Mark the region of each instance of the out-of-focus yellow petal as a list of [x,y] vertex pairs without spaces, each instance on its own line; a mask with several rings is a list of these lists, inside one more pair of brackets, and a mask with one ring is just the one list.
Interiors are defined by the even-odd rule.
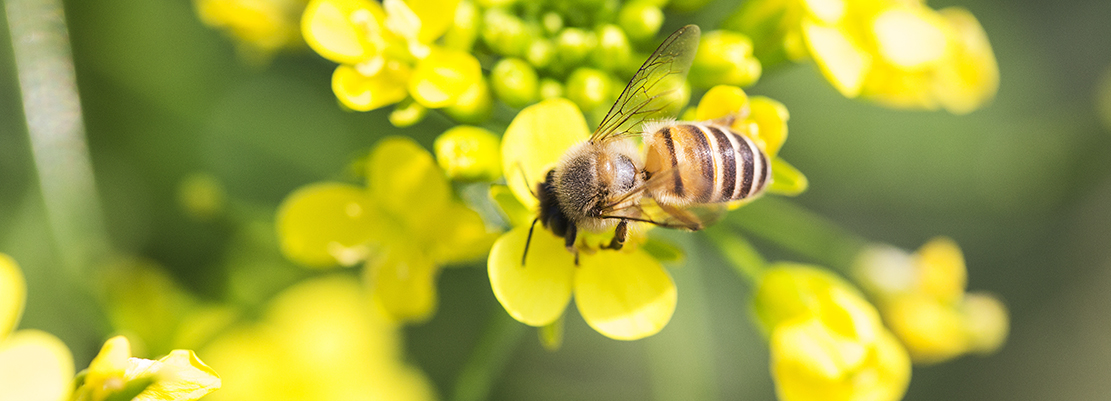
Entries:
[[803,0],[801,3],[809,14],[823,23],[832,25],[838,23],[844,16],[847,8],[844,0]]
[[350,185],[338,183],[319,183],[301,188],[288,196],[279,207],[276,224],[282,251],[287,258],[310,267],[327,267],[339,264],[349,266],[364,260],[369,252],[368,242],[372,237],[380,219],[372,200],[363,189]]
[[529,230],[527,226],[519,226],[498,239],[492,247],[488,261],[488,272],[494,294],[508,313],[517,320],[532,326],[544,326],[552,323],[561,316],[572,295],[572,284],[576,270],[573,255],[563,247],[563,241],[539,226],[533,234],[524,266],[522,262]]
[[985,32],[975,17],[964,8],[952,7],[938,11],[951,27],[954,52],[949,62],[941,65],[936,72],[936,95],[941,105],[954,114],[965,114],[982,106],[995,96],[999,83],[999,70],[994,54]]
[[476,260],[487,254],[498,234],[489,230],[479,214],[461,203],[453,202],[442,214],[443,224],[440,231],[431,238],[432,248],[429,253],[434,261],[446,263],[464,262]]
[[23,311],[26,295],[26,285],[21,271],[15,260],[5,254],[0,253],[0,342],[17,326]]
[[918,273],[918,290],[925,294],[934,296],[943,303],[954,304],[963,297],[967,282],[967,272],[962,252],[956,242],[949,238],[939,237],[929,241],[915,253],[915,267]]
[[409,67],[400,62],[392,61],[384,61],[385,65],[372,76],[363,75],[356,67],[348,65],[340,65],[335,71],[332,78],[332,87],[335,94],[345,107],[358,111],[367,111],[399,102],[408,95],[406,84],[411,74]]
[[873,34],[877,42],[878,54],[887,62],[903,70],[916,70],[930,67],[940,62],[947,52],[947,38],[945,32],[945,21],[932,10],[927,7],[893,7],[875,17],[872,23]]
[[535,209],[538,203],[532,195],[532,189],[538,182],[543,182],[548,171],[554,167],[568,149],[588,138],[589,132],[585,119],[576,105],[570,101],[562,98],[553,98],[528,107],[520,111],[503,134],[501,150],[503,171],[506,177],[508,185],[519,201],[529,209]]
[[835,28],[819,24],[804,18],[802,22],[802,32],[812,56],[819,68],[829,81],[846,97],[853,98],[859,95],[872,63],[872,56],[860,48],[858,44],[847,34]]
[[700,100],[695,112],[695,120],[704,121],[721,118],[736,113],[740,113],[748,107],[749,99],[744,90],[737,86],[725,85],[717,85],[708,90],[704,96]]
[[915,363],[935,363],[947,360],[964,353],[968,348],[968,342],[962,317],[956,309],[948,305],[943,305],[932,299],[918,294],[910,294],[892,299],[884,309],[885,320],[907,349]]
[[138,358],[131,358],[125,378],[132,379],[149,376],[153,376],[157,379],[132,401],[190,401],[198,399],[220,388],[221,382],[216,372],[202,362],[192,350],[174,350],[168,355],[156,361]]
[[311,48],[325,58],[343,64],[356,64],[372,57],[382,50],[370,39],[370,30],[384,30],[382,25],[386,14],[379,3],[366,0],[313,0],[306,8],[301,21],[302,34]]
[[423,321],[429,318],[437,305],[435,282],[439,269],[417,244],[407,241],[397,241],[388,244],[368,260],[364,273],[371,292],[392,318],[401,321]]
[[116,336],[106,341],[97,355],[85,371],[84,380],[76,390],[76,398],[80,400],[101,400],[124,389],[127,384],[125,377],[131,355],[130,343],[125,336]]
[[0,400],[41,401],[57,401],[69,399],[74,373],[73,358],[68,348],[56,336],[37,330],[21,330],[11,334],[5,339],[0,339]]
[[440,108],[453,105],[463,95],[477,83],[482,82],[482,72],[478,60],[471,54],[451,49],[434,47],[428,56],[419,61],[408,84],[409,95],[427,108]]
[[[847,364],[840,356],[839,348],[852,343],[835,338],[817,319],[800,319],[789,321],[777,326],[771,333],[769,349],[772,375],[775,381],[778,396],[782,400],[796,401],[801,400],[850,400],[852,387],[846,378],[857,366]],[[865,351],[858,343],[854,348],[860,348],[860,352]]]
[[441,228],[435,223],[443,209],[448,206],[451,196],[451,189],[445,176],[430,153],[413,140],[407,137],[394,136],[380,140],[373,150],[367,165],[368,184],[371,195],[375,201],[386,213],[407,223],[406,226],[415,230],[429,230],[433,235]]
[[583,256],[574,283],[576,303],[581,314],[589,325],[607,337],[622,340],[635,340],[656,334],[668,323],[675,309],[677,294],[672,278],[655,259],[643,252],[630,253],[602,251],[593,255]]
[[989,294],[979,293],[969,293],[965,297],[960,307],[969,340],[970,351],[986,354],[994,352],[1000,348],[1005,342],[1009,331],[1009,318],[1006,306],[997,298]]
[[429,43],[443,35],[452,25],[455,19],[456,14],[455,10],[461,0],[405,0],[409,7],[420,19],[420,30],[418,38],[421,42]]

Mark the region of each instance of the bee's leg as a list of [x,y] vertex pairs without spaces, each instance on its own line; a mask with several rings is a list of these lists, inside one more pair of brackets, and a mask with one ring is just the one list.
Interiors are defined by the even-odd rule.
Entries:
[[565,244],[566,249],[570,252],[574,254],[575,258],[575,265],[578,265],[579,256],[578,249],[574,246],[577,239],[577,226],[572,223],[568,225],[568,226],[564,234]]
[[610,243],[606,246],[602,248],[609,249],[618,250],[622,249],[623,245],[627,238],[627,219],[621,219],[616,227],[614,236]]

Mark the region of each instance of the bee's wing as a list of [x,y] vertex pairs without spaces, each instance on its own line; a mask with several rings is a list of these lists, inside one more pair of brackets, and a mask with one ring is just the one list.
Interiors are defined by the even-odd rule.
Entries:
[[635,74],[590,138],[591,142],[596,143],[631,131],[646,120],[673,117],[682,106],[684,83],[698,46],[701,29],[695,25],[686,25],[670,35],[652,54]]

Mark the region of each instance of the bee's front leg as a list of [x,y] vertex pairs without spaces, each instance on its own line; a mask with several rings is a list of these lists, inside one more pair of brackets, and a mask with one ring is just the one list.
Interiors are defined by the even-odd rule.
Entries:
[[609,249],[618,250],[622,248],[624,243],[627,238],[627,225],[628,221],[624,219],[621,219],[615,229],[615,234],[612,240],[608,245],[603,247],[605,249]]

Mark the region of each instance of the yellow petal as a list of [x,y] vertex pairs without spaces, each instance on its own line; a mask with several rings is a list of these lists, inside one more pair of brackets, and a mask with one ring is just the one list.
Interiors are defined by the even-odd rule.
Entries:
[[340,65],[335,71],[332,78],[332,88],[337,98],[344,106],[357,111],[367,111],[399,102],[408,95],[406,84],[411,73],[409,68],[399,61],[383,61],[384,65],[371,76],[362,74],[357,67],[346,65]]
[[589,325],[607,337],[622,340],[635,340],[658,333],[669,321],[674,311],[677,299],[676,288],[670,276],[657,261],[643,251],[630,253],[603,251],[591,256],[583,256],[574,282],[576,303],[580,313]]
[[0,252],[0,342],[17,326],[23,311],[26,295],[26,284],[20,268],[13,258]]
[[368,284],[375,298],[396,321],[423,321],[428,319],[435,310],[437,302],[435,282],[439,270],[417,245],[406,241],[389,242],[377,253],[369,259],[364,272]]
[[731,114],[738,113],[748,107],[748,97],[742,89],[736,86],[724,85],[717,85],[710,89],[700,100],[696,110],[695,119],[699,121],[706,121],[725,117]]
[[383,29],[381,25],[385,18],[385,12],[377,2],[362,0],[314,0],[307,5],[301,23],[302,34],[311,48],[325,58],[343,64],[355,64],[372,57],[381,50],[370,40],[370,31]]
[[409,7],[420,19],[420,25],[419,40],[425,43],[429,43],[443,35],[452,25],[454,21],[456,12],[456,8],[461,0],[406,0],[405,2]]
[[498,238],[492,247],[488,261],[488,271],[494,295],[510,315],[519,321],[532,326],[544,326],[552,323],[561,316],[572,295],[572,283],[576,269],[573,256],[563,246],[563,241],[538,225],[532,237],[526,262],[521,265],[529,230],[528,226],[520,226]]
[[949,111],[955,114],[963,114],[978,109],[994,97],[999,86],[999,72],[997,62],[987,36],[982,27],[973,15],[963,8],[951,7],[939,11],[943,18],[947,20],[953,33],[951,39],[955,51],[949,61],[941,65],[937,71],[936,95],[940,103]]
[[781,158],[777,157],[772,160],[771,166],[772,172],[772,181],[768,188],[768,192],[788,196],[795,196],[805,192],[808,187],[808,179],[801,172]]
[[447,180],[430,153],[410,138],[395,136],[380,140],[372,152],[367,167],[368,183],[371,195],[384,211],[391,216],[405,222],[406,228],[419,231],[426,230],[432,233],[417,233],[423,237],[433,236],[441,229],[437,221],[441,211],[448,206],[451,196],[451,189]]
[[372,237],[380,219],[371,199],[363,189],[351,185],[336,183],[318,183],[298,189],[287,197],[279,208],[276,224],[282,251],[287,258],[310,267],[329,267],[338,264],[350,266],[365,259],[370,250],[368,243]]
[[1006,306],[997,298],[989,294],[977,293],[970,293],[965,296],[960,308],[969,338],[971,351],[983,354],[989,354],[995,352],[1005,343],[1009,330],[1009,318]]
[[805,18],[802,23],[802,31],[811,54],[814,60],[827,79],[845,96],[851,98],[856,97],[860,92],[872,63],[871,56],[860,48],[851,37],[839,29],[818,24]]
[[419,61],[408,84],[409,94],[422,105],[429,108],[440,108],[453,105],[476,84],[481,82],[482,78],[481,67],[478,60],[472,55],[468,53],[450,49],[435,47],[428,56]]
[[69,399],[74,373],[73,359],[67,347],[57,338],[45,332],[34,330],[20,330],[0,342],[0,400],[41,401],[57,401]]
[[154,375],[157,379],[132,401],[189,401],[198,399],[220,388],[221,382],[216,372],[206,365],[190,350],[174,350],[168,355],[156,361],[137,358],[131,358],[127,374],[128,379]]
[[521,203],[531,210],[537,207],[537,201],[532,195],[536,184],[543,182],[548,171],[552,169],[568,149],[588,138],[589,132],[585,119],[576,105],[568,100],[560,98],[553,98],[528,107],[520,111],[503,134],[501,150],[503,171],[509,187]]
[[932,10],[924,6],[919,7],[893,7],[877,16],[872,23],[872,29],[877,45],[878,54],[887,62],[900,69],[913,71],[929,67],[941,61],[947,50],[947,39],[944,28],[945,22]]
[[789,112],[783,104],[775,100],[761,96],[755,96],[750,99],[749,105],[751,112],[750,119],[754,121],[759,128],[756,131],[757,139],[764,144],[764,149],[769,157],[775,158],[787,137],[787,122],[789,118]]
[[479,214],[463,204],[454,201],[442,214],[442,223],[439,230],[425,240],[432,243],[429,253],[436,263],[451,263],[478,260],[489,252],[490,247],[497,238],[498,233],[487,229],[486,225]]
[[963,297],[967,282],[967,271],[962,252],[957,243],[950,238],[940,237],[931,240],[920,248],[915,254],[915,268],[918,274],[918,289],[926,295],[936,297],[940,302],[954,304]]
[[893,298],[884,309],[884,319],[905,346],[916,363],[936,363],[951,359],[967,351],[969,346],[962,314],[952,306],[940,304],[936,300],[916,294]]

